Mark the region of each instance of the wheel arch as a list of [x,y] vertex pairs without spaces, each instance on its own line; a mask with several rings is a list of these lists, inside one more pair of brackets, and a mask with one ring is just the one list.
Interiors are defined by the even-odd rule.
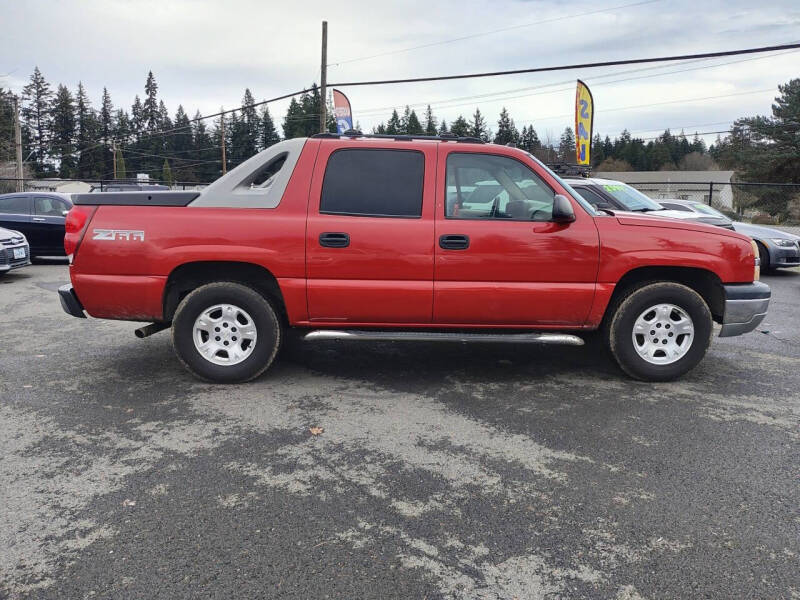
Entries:
[[699,294],[705,301],[715,321],[721,322],[724,312],[725,294],[722,282],[718,275],[712,271],[705,269],[693,267],[659,266],[645,266],[631,269],[622,276],[615,286],[614,291],[604,313],[604,320],[610,317],[614,309],[631,290],[647,283],[664,282],[672,282],[685,285]]
[[287,312],[283,294],[276,278],[267,268],[254,263],[231,261],[196,261],[182,264],[173,269],[168,276],[163,295],[163,313],[164,321],[171,321],[180,302],[193,290],[208,283],[227,281],[239,283],[252,287],[272,302],[284,323],[288,322]]

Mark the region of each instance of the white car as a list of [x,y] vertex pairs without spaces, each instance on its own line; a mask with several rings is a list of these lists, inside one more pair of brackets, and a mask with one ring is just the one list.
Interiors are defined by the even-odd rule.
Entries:
[[24,235],[18,231],[0,228],[0,277],[12,269],[19,268],[30,264],[30,250],[28,242]]

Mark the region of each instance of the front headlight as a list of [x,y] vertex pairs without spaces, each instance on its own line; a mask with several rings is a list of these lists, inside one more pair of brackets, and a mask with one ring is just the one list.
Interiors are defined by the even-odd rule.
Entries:
[[757,243],[751,239],[751,247],[753,251],[754,257],[754,268],[753,281],[758,281],[760,278],[760,255]]
[[786,248],[795,246],[795,241],[791,239],[783,238],[773,238],[769,240],[777,246]]
[[12,233],[17,234],[17,235],[22,237],[24,242],[27,243],[27,239],[25,235],[21,232],[17,230],[12,230],[11,229]]

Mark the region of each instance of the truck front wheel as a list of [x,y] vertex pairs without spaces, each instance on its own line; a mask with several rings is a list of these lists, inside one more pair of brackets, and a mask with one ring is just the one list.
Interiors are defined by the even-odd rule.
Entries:
[[256,378],[270,366],[276,356],[282,340],[282,331],[280,319],[268,299],[251,288],[239,283],[229,282],[218,282],[201,286],[186,296],[178,306],[172,324],[173,343],[177,356],[188,370],[203,380],[224,383],[242,382]]
[[704,299],[696,292],[687,286],[670,282],[644,284],[616,303],[605,324],[604,334],[607,346],[621,369],[633,378],[649,381],[666,381],[678,378],[692,369],[703,359],[709,346],[713,329],[712,315]]

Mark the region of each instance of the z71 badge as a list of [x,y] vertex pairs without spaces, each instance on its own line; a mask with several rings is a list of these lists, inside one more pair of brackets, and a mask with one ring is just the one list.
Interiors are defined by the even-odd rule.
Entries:
[[144,241],[144,231],[140,230],[123,230],[101,229],[93,229],[93,240],[115,241],[119,240],[134,241]]

